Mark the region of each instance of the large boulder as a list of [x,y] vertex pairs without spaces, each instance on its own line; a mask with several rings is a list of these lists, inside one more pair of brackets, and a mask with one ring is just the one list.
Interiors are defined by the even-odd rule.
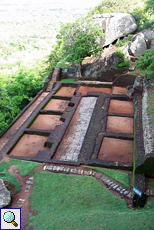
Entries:
[[2,179],[0,179],[0,208],[1,208],[5,207],[9,205],[11,201],[11,198],[10,193],[5,186],[5,185]]
[[145,37],[143,33],[139,33],[135,35],[132,40],[128,47],[129,54],[137,57],[142,56],[145,50],[147,50],[147,44],[145,40]]
[[154,49],[154,31],[146,29],[142,31],[142,33],[144,36],[145,40],[147,44],[147,48],[150,49]]
[[62,76],[61,74],[62,78],[66,79],[64,78],[80,78],[81,77],[81,73],[80,66],[79,64],[76,64],[72,67],[67,68],[69,69],[62,69]]
[[135,20],[134,17],[127,13],[105,13],[101,15],[94,15],[93,18],[103,29],[105,33],[105,38],[99,41],[101,46],[103,47],[108,45],[115,41],[115,40],[119,38],[124,37],[129,34],[134,32],[137,28],[137,25]]
[[111,70],[111,69],[116,67],[120,60],[119,59],[116,55],[116,49],[118,49],[114,46],[111,47],[106,49],[105,49],[101,56],[102,57],[90,57],[85,59],[83,63],[82,70],[82,75],[83,77],[92,78],[98,78],[102,76],[106,71]]
[[129,54],[137,57],[142,56],[144,52],[148,49],[154,49],[154,31],[147,29],[144,30],[138,33],[133,37],[131,41],[128,45],[127,47]]

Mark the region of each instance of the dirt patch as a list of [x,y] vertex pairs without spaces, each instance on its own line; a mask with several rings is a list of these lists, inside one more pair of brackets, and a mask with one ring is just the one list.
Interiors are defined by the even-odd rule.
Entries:
[[34,135],[24,134],[22,137],[11,152],[10,155],[18,156],[31,157],[36,156],[39,150],[48,150],[48,148],[44,147],[44,144],[47,139],[48,138],[44,136]]
[[89,92],[98,92],[107,93],[107,94],[111,93],[111,89],[109,88],[102,88],[92,87],[84,86],[80,86],[78,92],[79,92],[83,95],[85,95]]
[[129,101],[113,100],[111,98],[108,112],[111,113],[115,113],[128,114],[132,114],[134,113],[133,106],[133,102]]
[[122,94],[126,95],[128,91],[125,87],[118,87],[114,86],[113,89],[112,95],[113,94]]
[[117,139],[113,138],[110,138],[104,137],[100,150],[98,155],[98,159],[104,160],[107,161],[111,161],[124,162],[129,163],[127,162],[132,162],[133,146],[133,141]]
[[21,191],[17,193],[15,192],[15,188],[12,186],[7,182],[6,183],[9,190],[11,191],[12,195],[12,199],[11,208],[16,208],[17,206],[17,201],[18,203],[19,199],[23,199],[25,200],[22,206],[21,211],[21,229],[27,229],[27,224],[29,213],[33,213],[30,207],[29,206],[29,201],[28,197],[30,192],[31,192],[31,188],[28,193],[27,191],[26,193],[25,189],[26,181],[28,180],[28,176],[24,177],[21,177],[18,170],[16,169],[16,165],[12,165],[9,169],[8,172],[12,175],[16,177],[19,181],[21,185]]
[[51,99],[47,105],[45,106],[44,110],[53,110],[62,111],[63,112],[68,105],[69,103],[69,101],[56,99]]
[[55,94],[58,96],[67,96],[72,97],[74,94],[74,92],[76,88],[70,87],[63,87]]
[[50,115],[44,114],[40,114],[33,123],[30,127],[30,128],[37,129],[46,130],[50,130],[54,129],[56,125],[59,125],[63,123],[64,122],[60,121],[60,117],[62,116],[56,115]]
[[108,116],[107,125],[106,132],[119,133],[133,134],[133,127],[134,119],[132,118],[124,117],[112,116]]

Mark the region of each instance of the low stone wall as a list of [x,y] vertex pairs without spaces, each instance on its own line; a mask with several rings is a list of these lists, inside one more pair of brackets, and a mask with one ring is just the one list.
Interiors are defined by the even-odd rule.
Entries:
[[145,81],[144,82],[144,88],[142,102],[142,119],[143,135],[144,143],[145,155],[149,154],[150,153],[154,153],[154,149],[152,136],[151,121],[150,117],[148,113],[148,91]]

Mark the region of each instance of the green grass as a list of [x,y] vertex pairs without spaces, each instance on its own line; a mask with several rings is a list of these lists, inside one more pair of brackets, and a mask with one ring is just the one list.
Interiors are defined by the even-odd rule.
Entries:
[[124,186],[128,188],[130,188],[130,174],[127,172],[120,171],[112,169],[100,168],[96,167],[84,166],[84,167],[93,169],[95,170],[103,173],[107,176],[120,183]]
[[69,78],[71,79],[64,79],[60,81],[63,83],[76,83],[75,79]]
[[35,217],[30,213],[28,222],[30,227],[36,230],[47,230],[51,229],[58,230],[103,230],[101,229],[110,230],[114,229],[117,230],[121,230],[125,229],[130,230],[139,230],[143,229],[146,230],[153,229],[154,223],[153,213],[154,211],[154,200],[150,199],[147,206],[143,209],[135,210],[128,209],[124,200],[117,197],[107,189],[97,182],[95,178],[91,177],[56,174],[47,172],[39,172],[34,175],[35,186],[30,198],[30,204],[32,208],[36,213]]
[[4,180],[4,181],[8,181],[9,183],[10,184],[14,186],[15,187],[15,191],[17,192],[21,191],[21,186],[19,182],[15,177],[15,176],[12,175],[8,173],[9,165],[7,162],[1,162],[0,165],[0,173],[5,173],[1,175],[0,174],[0,178]]
[[20,174],[22,177],[32,174],[36,166],[40,165],[39,163],[27,161],[19,160],[12,159],[9,161],[12,166],[13,164],[17,165],[17,169],[20,171]]
[[148,185],[150,189],[154,189],[154,179],[148,179],[148,181],[147,179]]
[[4,162],[4,161],[0,163],[0,173],[2,173],[2,175],[0,175],[0,178],[4,180],[9,182],[9,184],[13,185],[15,187],[15,191],[17,192],[21,191],[21,187],[20,182],[16,179],[17,178],[9,173],[8,174],[8,170],[11,166],[12,165],[17,165],[17,169],[20,171],[20,175],[23,177],[32,174],[36,166],[41,164],[34,162],[22,161],[20,160],[10,159],[10,161],[8,162]]

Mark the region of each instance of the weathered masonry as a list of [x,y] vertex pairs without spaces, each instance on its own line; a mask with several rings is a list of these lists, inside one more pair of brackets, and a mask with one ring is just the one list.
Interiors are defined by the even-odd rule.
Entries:
[[[133,170],[134,174],[134,187],[140,191],[143,195],[139,200],[139,205],[144,206],[146,188],[145,181],[145,175],[154,175],[153,150],[151,143],[147,138],[148,130],[145,131],[146,121],[144,123],[145,112],[142,105],[146,100],[146,95],[141,91],[136,91],[133,97],[127,97],[127,86],[134,83],[135,77],[133,76],[126,80],[122,77],[114,79],[110,82],[76,80],[76,83],[63,83],[59,81],[61,76],[60,69],[53,69],[46,82],[43,88],[33,100],[19,115],[11,126],[3,135],[0,141],[0,157],[6,156],[18,159],[56,164],[69,165],[90,165],[111,168],[129,170]],[[138,197],[134,195],[133,201],[136,206]]]

